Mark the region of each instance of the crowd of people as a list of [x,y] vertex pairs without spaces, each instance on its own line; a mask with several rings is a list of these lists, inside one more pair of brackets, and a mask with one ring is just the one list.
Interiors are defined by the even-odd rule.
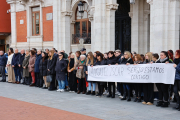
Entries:
[[[167,51],[163,51],[159,54],[149,52],[144,55],[133,52],[126,51],[122,54],[120,50],[110,51],[106,53],[102,53],[99,51],[86,53],[86,49],[84,48],[79,51],[76,51],[76,53],[72,53],[66,54],[64,50],[58,51],[54,48],[50,49],[52,50],[47,49],[43,52],[34,48],[31,50],[24,50],[22,49],[19,54],[18,49],[13,50],[13,48],[10,48],[7,54],[0,50],[0,72],[2,76],[1,82],[6,82],[5,67],[7,67],[8,71],[8,83],[21,84],[37,87],[50,90],[57,90],[57,92],[64,92],[65,90],[74,93],[80,94],[93,95],[99,97],[106,96],[109,98],[115,98],[116,93],[121,100],[125,100],[130,101],[133,96],[135,96],[134,102],[142,102],[142,104],[153,105],[154,100],[158,100],[156,107],[168,107],[172,99],[177,102],[175,109],[180,110],[180,97],[179,93],[180,87],[180,50],[177,50],[174,54],[172,50]],[[127,65],[134,64],[155,64],[160,63],[172,64],[176,70],[175,79],[174,85],[165,84],[161,83],[126,83],[104,82],[93,82],[87,80],[88,76],[88,66],[107,65],[116,65],[123,64]]]

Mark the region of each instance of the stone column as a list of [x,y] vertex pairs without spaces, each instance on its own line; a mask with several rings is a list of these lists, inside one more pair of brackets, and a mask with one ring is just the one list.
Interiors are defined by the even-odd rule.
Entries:
[[156,53],[160,53],[160,51],[166,51],[170,49],[174,50],[179,49],[179,10],[179,0],[147,0],[151,7],[151,12],[150,19],[151,17],[150,26],[151,31],[150,34],[150,51]]

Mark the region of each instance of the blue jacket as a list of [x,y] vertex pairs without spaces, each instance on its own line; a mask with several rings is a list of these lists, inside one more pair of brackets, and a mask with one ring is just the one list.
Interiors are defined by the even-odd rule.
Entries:
[[175,80],[180,80],[180,62],[175,69],[176,69]]
[[14,65],[15,69],[16,68],[20,67],[18,66],[19,64],[19,58],[21,54],[19,53],[15,54],[15,52],[12,59],[12,61],[11,65]]
[[0,66],[6,66],[7,60],[6,56],[4,55],[0,55]]
[[39,67],[40,61],[42,58],[41,53],[40,55],[36,55],[35,68],[35,72],[37,73],[41,72],[40,71]]

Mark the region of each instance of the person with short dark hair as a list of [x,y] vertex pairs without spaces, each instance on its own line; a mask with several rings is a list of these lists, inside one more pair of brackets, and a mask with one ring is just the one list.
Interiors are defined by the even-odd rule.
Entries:
[[36,79],[35,78],[35,66],[36,56],[36,52],[33,50],[31,50],[30,53],[29,66],[28,64],[29,71],[31,74],[32,80],[32,84],[31,82],[30,86],[35,86]]
[[40,87],[40,89],[43,85],[43,76],[41,76],[39,67],[40,61],[42,57],[41,55],[42,51],[40,50],[38,50],[36,56],[35,67],[35,71],[36,83],[36,87]]
[[5,68],[7,61],[7,60],[6,56],[5,56],[3,51],[0,51],[0,72],[2,76],[2,80],[0,82],[6,82]]
[[76,53],[75,53],[78,60],[80,59],[81,52],[80,51],[76,51]]
[[37,49],[36,48],[32,48],[33,51],[34,49],[35,55],[37,53]]
[[83,48],[79,51],[81,51],[81,55],[85,55],[86,57],[86,48]]

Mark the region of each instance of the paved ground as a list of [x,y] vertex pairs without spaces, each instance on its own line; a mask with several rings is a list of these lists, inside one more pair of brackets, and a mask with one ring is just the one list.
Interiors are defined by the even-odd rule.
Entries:
[[[172,109],[172,107],[176,105],[172,102],[169,108],[159,108],[154,105],[153,106],[143,105],[141,103],[137,103],[124,101],[120,101],[118,97],[114,99],[104,97],[100,98],[93,96],[82,95],[82,94],[78,95],[73,93],[66,92],[62,93],[54,91],[50,91],[38,88],[8,83],[0,83],[0,120],[17,120],[16,117],[21,117],[24,112],[27,114],[27,117],[33,115],[32,112],[33,110],[40,111],[44,111],[36,114],[35,118],[39,116],[39,114],[42,116],[48,116],[49,113],[55,118],[50,120],[60,119],[64,120],[65,118],[70,119],[74,119],[72,118],[78,119],[78,117],[82,117],[84,120],[88,118],[91,119],[99,118],[100,119],[113,120],[117,119],[118,120],[122,119],[123,120],[138,120],[136,119],[145,120],[180,120],[180,112]],[[13,112],[19,110],[20,108],[23,112],[18,111],[13,119],[5,119],[9,116],[13,116],[16,114]],[[90,115],[92,117],[86,117]],[[64,115],[62,114],[66,114],[69,116]],[[30,120],[35,120],[34,118]],[[17,119],[20,120],[22,119]],[[37,119],[40,120],[42,119]]]

